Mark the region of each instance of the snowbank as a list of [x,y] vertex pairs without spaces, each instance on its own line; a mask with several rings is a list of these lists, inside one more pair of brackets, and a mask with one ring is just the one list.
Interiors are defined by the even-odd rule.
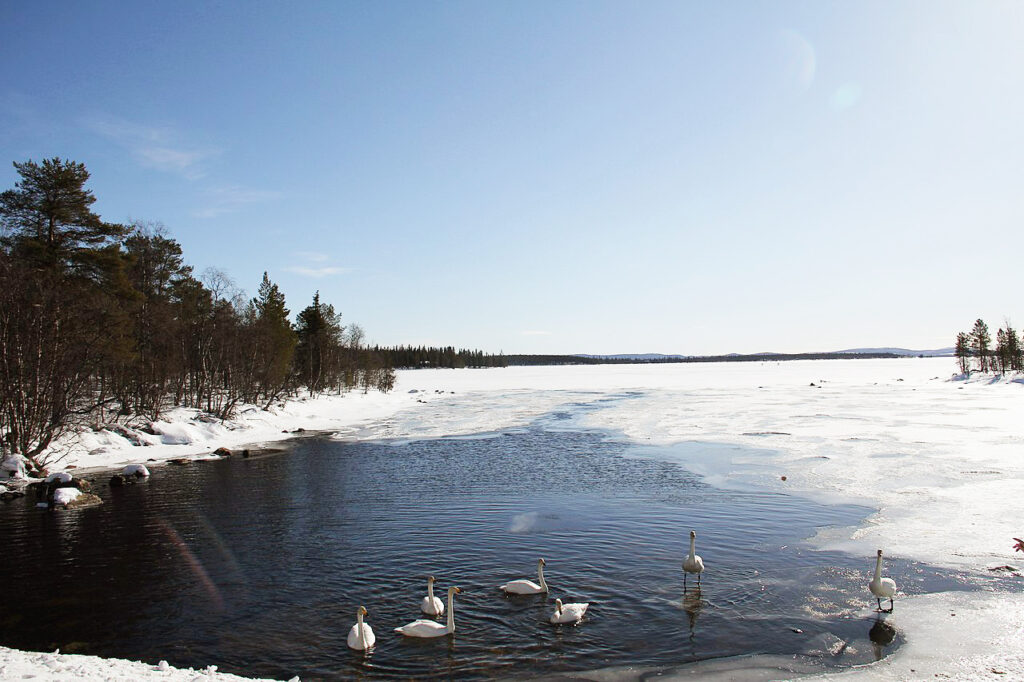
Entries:
[[30,679],[42,682],[75,680],[81,682],[129,682],[151,680],[159,680],[163,682],[227,682],[234,681],[257,682],[251,679],[216,672],[216,665],[201,671],[174,668],[163,662],[155,666],[131,661],[70,654],[23,652],[0,646],[0,679],[8,680],[19,679]]

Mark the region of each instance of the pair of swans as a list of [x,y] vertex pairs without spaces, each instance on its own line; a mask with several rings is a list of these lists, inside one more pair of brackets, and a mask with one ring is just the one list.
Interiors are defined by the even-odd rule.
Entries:
[[[877,560],[874,575],[868,586],[870,591],[876,598],[879,612],[883,611],[880,600],[888,598],[890,602],[890,608],[885,612],[892,613],[894,608],[893,598],[898,588],[893,579],[881,577],[883,552],[880,548],[877,552]],[[690,550],[682,565],[684,572],[684,590],[687,575],[694,572],[697,576],[699,586],[701,575],[705,567],[702,558],[695,554],[695,545],[696,533],[692,529],[690,535]]]
[[[549,594],[549,589],[544,577],[543,571],[546,561],[541,557],[538,561],[538,583],[525,579],[515,580],[498,587],[508,595]],[[556,599],[554,612],[548,620],[553,624],[575,624],[581,622],[590,603],[569,603],[563,604],[560,599]]]
[[[454,614],[454,595],[463,591],[458,587],[453,586],[448,589],[448,612],[447,623],[443,625],[435,621],[426,619],[419,619],[395,629],[394,631],[406,636],[424,638],[433,638],[455,633]],[[421,610],[428,615],[440,616],[444,611],[444,606],[438,598],[433,595],[433,588],[434,576],[429,576],[428,581],[428,595],[421,601]]]
[[[419,619],[395,629],[394,631],[406,636],[424,638],[433,638],[453,634],[455,630],[454,619],[454,595],[460,593],[461,589],[453,586],[448,589],[448,614],[447,623],[443,625],[433,620]],[[375,636],[370,625],[364,622],[363,617],[368,614],[364,606],[360,606],[356,611],[357,621],[352,627],[347,638],[347,645],[354,650],[367,651],[375,645]],[[421,601],[421,610],[428,615],[438,616],[445,612],[444,603],[433,594],[434,576],[429,576],[428,581],[428,595]]]

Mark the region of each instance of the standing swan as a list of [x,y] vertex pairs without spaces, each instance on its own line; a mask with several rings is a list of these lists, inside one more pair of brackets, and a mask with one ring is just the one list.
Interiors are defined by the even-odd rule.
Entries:
[[548,593],[548,587],[544,579],[543,568],[545,564],[545,560],[541,557],[538,561],[538,572],[539,586],[538,584],[526,579],[515,580],[503,585],[498,587],[508,594],[521,595]]
[[357,610],[357,621],[350,630],[347,637],[347,646],[353,649],[364,651],[373,647],[375,643],[375,636],[369,624],[363,622],[363,617],[368,614],[364,606],[360,606]]
[[882,564],[882,549],[877,550],[877,560],[873,579],[869,582],[869,589],[876,598],[878,603],[878,611],[882,613],[881,603],[881,599],[888,598],[890,602],[890,608],[885,612],[892,613],[894,607],[893,600],[897,588],[895,582],[890,578],[881,578]]
[[555,604],[556,606],[555,611],[549,619],[552,624],[561,624],[570,623],[575,624],[580,622],[586,613],[589,603],[571,603],[563,604],[560,599],[556,599]]
[[432,616],[441,616],[444,612],[444,604],[440,598],[434,596],[433,587],[435,580],[434,576],[429,576],[427,586],[427,596],[422,599],[420,608],[423,613]]
[[704,569],[704,564],[702,558],[695,554],[695,543],[696,533],[692,529],[690,532],[690,548],[688,556],[684,560],[682,566],[684,573],[684,589],[685,587],[687,574],[696,572],[699,586],[701,575]]
[[461,589],[457,587],[450,587],[448,591],[448,610],[447,625],[445,626],[435,621],[423,619],[419,619],[395,629],[395,631],[407,636],[425,638],[433,638],[455,633],[454,618],[454,607],[453,600],[454,594],[460,593]]

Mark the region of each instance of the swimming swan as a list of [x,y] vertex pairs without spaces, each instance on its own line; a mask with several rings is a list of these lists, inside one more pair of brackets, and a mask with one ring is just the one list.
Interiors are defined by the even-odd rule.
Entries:
[[895,582],[890,578],[881,578],[882,562],[882,549],[877,550],[877,560],[873,579],[869,582],[869,589],[876,598],[878,603],[878,611],[882,613],[881,602],[882,598],[888,598],[890,602],[890,608],[886,612],[891,613],[893,610],[893,598],[897,589]]
[[539,594],[548,592],[548,587],[544,579],[543,568],[545,564],[545,560],[541,557],[538,561],[538,570],[539,586],[538,584],[526,579],[515,580],[500,586],[499,588],[508,594],[519,595]]
[[684,588],[685,586],[687,574],[692,573],[696,573],[698,577],[698,584],[700,584],[701,575],[704,569],[704,564],[702,558],[695,554],[695,543],[696,533],[692,529],[690,532],[690,550],[688,555],[684,560],[682,566],[684,573]]
[[555,611],[550,618],[551,624],[579,623],[586,613],[589,603],[571,603],[563,604],[560,599],[555,599]]
[[375,643],[375,636],[370,625],[363,622],[363,616],[368,614],[364,606],[360,606],[357,610],[357,622],[353,625],[348,634],[347,641],[348,647],[357,650],[367,650],[373,647]]
[[429,576],[427,586],[427,596],[422,599],[420,608],[423,613],[432,616],[441,616],[444,612],[444,604],[440,598],[434,596],[433,587],[435,580],[434,576]]
[[455,630],[454,619],[454,607],[453,600],[454,594],[460,593],[461,589],[457,587],[450,587],[448,591],[448,614],[446,626],[431,620],[419,619],[394,630],[406,636],[425,638],[430,638],[453,634]]

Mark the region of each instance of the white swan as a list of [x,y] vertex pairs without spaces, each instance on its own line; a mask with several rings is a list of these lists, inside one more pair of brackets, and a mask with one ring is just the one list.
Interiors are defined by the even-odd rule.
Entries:
[[876,598],[878,603],[878,611],[883,611],[881,607],[881,599],[888,598],[890,602],[890,608],[887,612],[891,613],[893,610],[893,598],[897,589],[894,579],[881,577],[882,565],[882,549],[877,550],[877,560],[873,579],[869,582],[869,589]]
[[538,574],[539,584],[533,582],[525,579],[515,580],[503,585],[498,587],[508,594],[521,595],[548,593],[548,586],[545,581],[543,571],[545,560],[541,557],[538,561]]
[[433,616],[441,616],[444,612],[444,604],[440,598],[434,596],[433,587],[435,580],[434,576],[429,576],[427,586],[427,596],[422,599],[420,608],[423,613]]
[[695,543],[696,533],[692,529],[690,532],[690,550],[688,555],[684,560],[682,566],[684,573],[684,588],[685,586],[687,574],[696,572],[699,585],[700,581],[701,575],[704,570],[704,563],[701,557],[695,554]]
[[425,638],[438,637],[454,633],[455,629],[454,620],[454,607],[453,600],[454,594],[460,593],[461,589],[457,587],[450,587],[448,591],[448,610],[447,625],[442,625],[434,620],[418,619],[394,630],[406,636]]
[[555,599],[555,611],[550,618],[550,622],[554,624],[560,624],[571,623],[575,624],[580,622],[586,613],[589,603],[571,603],[563,604],[560,599]]
[[369,624],[363,622],[363,616],[368,614],[364,606],[360,606],[357,610],[357,621],[350,630],[347,637],[347,646],[353,649],[365,651],[373,647],[375,643],[375,636],[372,629]]

